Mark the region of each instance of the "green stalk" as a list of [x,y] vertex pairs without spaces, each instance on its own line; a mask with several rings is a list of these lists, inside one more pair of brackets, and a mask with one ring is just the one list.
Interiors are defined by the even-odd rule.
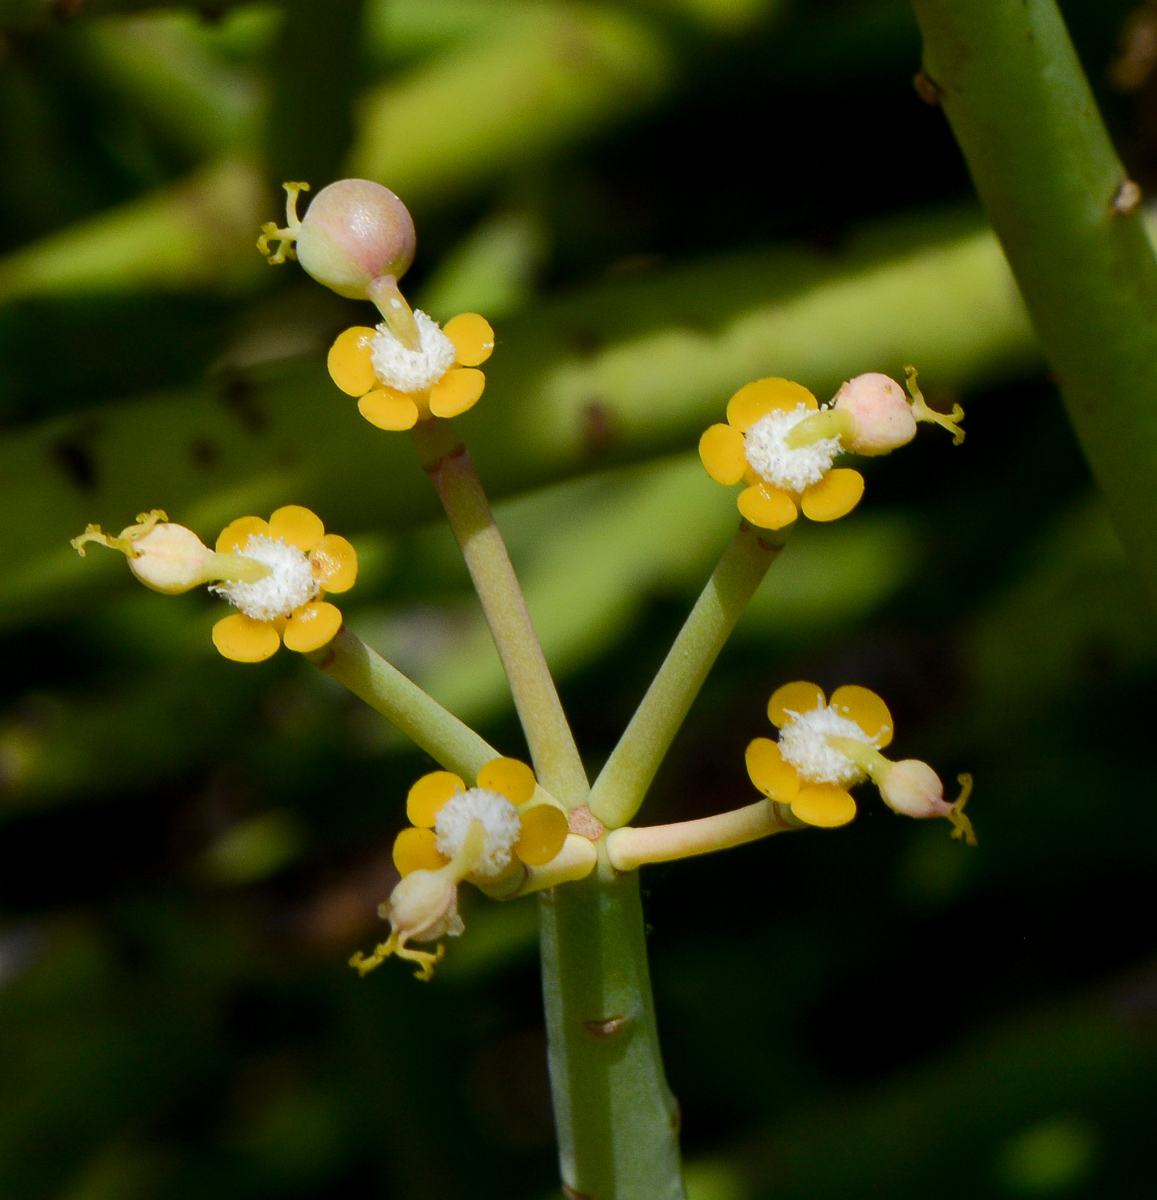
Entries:
[[592,812],[610,829],[627,824],[638,810],[657,771],[714,662],[791,530],[757,532],[744,521],[713,573],[626,730],[593,786],[589,802]]
[[465,559],[506,674],[539,780],[570,809],[583,804],[590,790],[585,772],[504,542],[470,458],[449,420],[422,421],[412,430],[420,461],[438,490],[451,527]]
[[541,948],[552,1089],[563,1185],[569,1197],[593,1200],[684,1200],[678,1145],[678,1107],[666,1083],[658,1043],[645,942],[638,873],[615,875],[600,847],[600,867],[586,879],[540,894]]
[[1153,504],[1157,459],[1157,262],[1147,241],[1138,207],[1141,192],[1128,180],[1113,149],[1054,0],[912,0],[924,38],[924,94],[940,100],[968,162],[972,176],[1013,271],[1082,446],[1106,498],[1118,530],[1152,594],[1157,595],[1157,504]]
[[[678,1110],[665,1081],[656,1030],[637,874],[616,875],[600,846],[600,867],[588,877],[540,893],[542,961],[552,1091],[564,1187],[570,1196],[601,1200],[684,1200],[677,1139]],[[435,484],[475,585],[510,685],[540,780],[572,809],[583,804],[590,788],[503,541],[467,452],[448,421],[421,422],[413,432],[420,460]]]
[[306,656],[322,670],[337,680],[382,715],[444,767],[473,782],[480,767],[499,757],[499,753],[477,734],[343,626],[336,636],[324,647]]

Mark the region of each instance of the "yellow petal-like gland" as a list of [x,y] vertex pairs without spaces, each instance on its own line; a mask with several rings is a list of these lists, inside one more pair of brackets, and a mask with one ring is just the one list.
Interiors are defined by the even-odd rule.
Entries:
[[442,806],[455,795],[465,790],[465,784],[458,775],[446,771],[435,771],[422,776],[411,788],[407,796],[407,817],[414,826],[432,829]]
[[816,684],[805,681],[795,681],[779,687],[770,697],[767,710],[770,721],[778,728],[782,728],[789,720],[788,712],[802,713],[812,711],[825,705],[824,691]]
[[543,866],[555,858],[562,848],[569,832],[567,815],[560,809],[550,804],[537,804],[521,813],[521,834],[513,849],[516,856],[528,866]]
[[269,520],[269,536],[276,540],[280,539],[306,553],[310,552],[318,543],[324,535],[324,523],[310,510],[300,505],[288,505],[275,510]]
[[449,370],[430,390],[429,408],[434,417],[451,418],[469,410],[481,396],[485,387],[485,374],[476,368],[456,367]]
[[841,826],[851,821],[856,816],[856,805],[852,796],[845,790],[833,784],[812,784],[802,788],[791,804],[793,814],[810,825],[828,828]]
[[708,428],[701,437],[699,444],[699,452],[701,460],[710,477],[718,482],[727,485],[738,483],[743,477],[748,467],[743,436],[737,429],[727,424],[715,424]]
[[800,778],[794,767],[784,761],[776,742],[768,738],[756,738],[748,745],[745,757],[748,774],[752,781],[761,792],[780,803],[791,803],[800,790],[801,784]]
[[272,656],[279,648],[281,640],[277,630],[272,624],[255,620],[241,613],[235,613],[220,620],[213,626],[212,637],[215,647],[226,658],[239,662],[259,662]]
[[863,477],[858,471],[846,468],[837,468],[828,472],[823,479],[807,488],[802,494],[801,507],[805,515],[811,520],[819,522],[831,521],[840,518],[855,508],[863,494],[865,485]]
[[801,404],[812,410],[818,409],[818,402],[812,393],[800,384],[783,378],[769,377],[747,384],[733,395],[727,406],[727,420],[731,426],[744,433],[761,418],[776,410],[793,411]]
[[284,642],[288,649],[303,653],[312,652],[327,644],[340,630],[342,623],[342,614],[337,607],[324,601],[313,601],[295,610],[288,620],[284,632]]
[[327,366],[331,377],[340,390],[352,396],[359,397],[372,389],[377,382],[372,363],[372,340],[377,332],[371,327],[351,327],[338,336],[327,355]]
[[763,529],[775,530],[785,527],[797,519],[798,511],[792,497],[783,490],[764,483],[746,488],[736,499],[740,514],[753,525]]
[[455,347],[457,364],[464,367],[477,367],[489,358],[494,348],[494,332],[489,323],[477,313],[463,313],[451,319],[443,328],[443,332]]
[[436,836],[431,828],[419,827],[411,827],[402,829],[395,840],[392,855],[394,864],[402,878],[417,870],[438,870],[450,860],[439,853],[436,847]]
[[358,569],[357,553],[352,544],[341,535],[325,534],[310,552],[310,563],[315,579],[329,592],[337,594],[349,590],[356,581]]
[[835,690],[829,703],[836,708],[840,715],[848,718],[861,728],[874,742],[877,747],[882,749],[891,743],[894,730],[893,719],[885,702],[875,692],[857,685],[845,685]]
[[215,549],[218,553],[233,553],[239,551],[252,535],[269,536],[269,525],[264,519],[254,516],[247,516],[236,519],[223,529],[216,540]]
[[516,807],[530,800],[535,791],[536,781],[533,770],[526,764],[517,759],[502,757],[485,764],[479,771],[477,777],[477,786],[503,795]]
[[417,406],[412,398],[391,388],[381,387],[369,392],[361,397],[358,403],[359,412],[370,423],[381,429],[391,431],[403,431],[411,428],[418,422],[419,414]]

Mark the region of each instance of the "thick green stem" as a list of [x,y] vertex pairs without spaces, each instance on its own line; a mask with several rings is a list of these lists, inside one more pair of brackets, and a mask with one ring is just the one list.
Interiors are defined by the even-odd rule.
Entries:
[[449,420],[421,421],[412,432],[421,463],[435,484],[474,583],[509,683],[537,775],[544,786],[570,808],[583,804],[590,790],[583,766],[503,540],[470,458]]
[[344,627],[327,645],[306,657],[381,714],[445,768],[461,775],[472,782],[481,767],[499,757],[499,753],[477,734]]
[[924,37],[923,95],[939,98],[965,155],[976,186],[1009,261],[1091,467],[1107,497],[1117,528],[1152,593],[1157,595],[1157,403],[1157,263],[1142,226],[1138,188],[1129,182],[1113,149],[1054,0],[912,0]]
[[589,800],[591,810],[609,829],[624,825],[634,817],[662,761],[720,651],[786,539],[789,529],[773,533],[755,530],[744,522],[722,557],[625,732],[596,781]]
[[584,880],[542,893],[540,905],[544,993],[549,1039],[549,1059],[562,1178],[569,1196],[602,1200],[680,1200],[684,1197],[678,1146],[679,1110],[665,1080],[657,1037],[637,872],[616,876],[603,856],[598,870]]

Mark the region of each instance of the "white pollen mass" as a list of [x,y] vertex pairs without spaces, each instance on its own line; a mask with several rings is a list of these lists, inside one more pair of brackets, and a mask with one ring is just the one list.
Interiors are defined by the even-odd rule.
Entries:
[[513,847],[521,835],[521,822],[516,808],[507,798],[494,791],[475,787],[454,796],[439,809],[435,826],[436,846],[440,853],[452,859],[462,846],[472,821],[480,820],[486,836],[481,862],[472,873],[484,877],[497,877],[510,864]]
[[874,745],[872,739],[854,721],[840,715],[834,706],[830,705],[802,713],[788,712],[790,719],[780,730],[778,744],[783,759],[795,768],[804,781],[810,783],[826,783],[848,786],[864,779],[866,773],[851,759],[831,746],[826,739],[829,735]]
[[752,469],[767,483],[796,494],[821,480],[843,449],[839,437],[824,438],[810,445],[796,449],[787,445],[786,439],[791,430],[815,411],[800,403],[791,411],[776,410],[761,418],[748,429],[745,436],[745,456]]
[[444,376],[456,360],[456,352],[453,344],[434,320],[419,309],[413,313],[419,335],[420,349],[415,351],[403,346],[384,323],[377,326],[377,331],[371,342],[371,359],[375,376],[381,383],[407,394],[425,391]]
[[210,590],[226,599],[246,615],[257,620],[266,622],[291,615],[294,611],[315,598],[319,589],[309,559],[303,551],[281,539],[272,539],[262,534],[252,534],[244,545],[238,548],[237,553],[268,566],[271,573],[256,583],[225,581],[211,586]]

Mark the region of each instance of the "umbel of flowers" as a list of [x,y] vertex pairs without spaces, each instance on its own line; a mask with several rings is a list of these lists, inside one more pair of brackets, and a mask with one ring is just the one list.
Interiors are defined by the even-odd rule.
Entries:
[[[475,313],[458,314],[443,327],[420,310],[411,310],[397,284],[412,260],[417,240],[410,215],[398,197],[386,187],[368,180],[346,179],[330,185],[320,191],[301,220],[296,213],[297,197],[309,184],[287,183],[286,227],[266,224],[257,247],[275,264],[295,256],[314,278],[345,297],[371,300],[384,318],[377,327],[355,326],[344,331],[332,345],[327,362],[332,379],[343,392],[358,398],[358,410],[370,423],[385,430],[406,431],[423,419],[455,417],[470,409],[482,395],[486,378],[480,368],[494,349],[494,334],[487,320]],[[274,254],[271,241],[281,243]]]
[[755,526],[776,531],[796,521],[800,510],[813,521],[831,521],[847,514],[857,505],[864,491],[864,479],[857,470],[833,466],[844,451],[868,457],[885,454],[914,439],[918,422],[934,422],[952,431],[956,445],[965,437],[959,425],[964,413],[957,405],[949,416],[928,408],[917,386],[915,369],[907,368],[911,399],[890,377],[875,373],[861,375],[844,384],[830,405],[821,407],[812,393],[799,384],[783,378],[763,378],[746,385],[733,395],[727,406],[727,423],[712,425],[702,436],[698,451],[711,478],[726,485],[745,483],[737,501],[741,514]]
[[[936,771],[920,760],[891,761],[883,753],[892,740],[893,720],[882,698],[863,687],[843,686],[829,699],[812,683],[794,682],[774,691],[767,710],[779,739],[755,738],[746,749],[747,771],[764,798],[732,811],[674,824],[636,828],[628,825],[677,727],[644,706],[645,720],[633,722],[586,800],[570,811],[540,787],[530,766],[497,756],[477,770],[472,786],[455,771],[435,770],[418,779],[407,795],[408,826],[396,836],[392,855],[401,880],[378,910],[391,932],[370,954],[356,953],[350,962],[363,976],[391,955],[415,963],[426,980],[443,954],[442,939],[463,933],[458,890],[466,882],[503,899],[601,874],[713,851],[792,829],[843,826],[857,814],[850,788],[871,779],[890,808],[911,818],[948,818],[955,838],[976,844],[965,808],[972,780],[950,804]],[[320,664],[446,763],[475,762],[462,753],[464,726],[380,659],[351,633],[336,639],[343,616],[325,597],[351,588],[358,572],[355,549],[307,509],[290,504],[265,518],[241,517],[223,529],[212,549],[157,509],[113,536],[92,525],[72,543],[82,556],[93,541],[123,553],[134,576],[154,590],[173,595],[204,584],[237,610],[216,622],[212,640],[222,654],[237,661],[260,662],[281,646],[307,653],[332,644]],[[657,694],[685,713],[719,648],[701,622],[725,596],[734,620],[768,568],[770,548],[748,528],[784,529],[802,513],[817,521],[834,520],[855,508],[865,487],[859,471],[835,465],[841,453],[880,456],[912,440],[921,421],[941,424],[962,442],[961,409],[944,416],[927,408],[910,367],[907,393],[883,374],[857,375],[824,407],[805,387],[782,378],[756,379],[730,398],[726,424],[712,425],[700,440],[701,459],[714,480],[744,486],[737,500],[743,523],[713,581],[712,605],[694,610]],[[387,429],[437,429],[425,423],[463,413],[477,401],[486,383],[480,368],[494,349],[494,331],[478,314],[460,314],[442,327],[407,304],[397,285],[414,256],[415,234],[406,206],[388,189],[366,180],[343,180],[320,191],[301,220],[295,205],[306,184],[287,183],[286,226],[265,225],[257,246],[274,264],[295,256],[314,278],[342,295],[375,303],[383,321],[343,331],[328,354],[329,374],[372,424]],[[455,451],[429,466],[483,602],[532,748],[536,734],[565,790],[587,796],[583,769],[502,540],[468,455]],[[566,783],[571,767],[583,786]]]
[[124,553],[134,576],[154,590],[175,595],[207,583],[211,591],[230,602],[239,611],[218,621],[212,630],[213,643],[223,656],[241,662],[260,662],[275,653],[283,642],[289,649],[304,653],[319,649],[332,639],[343,624],[340,609],[323,599],[325,594],[346,592],[356,580],[358,566],[355,548],[342,536],[326,533],[322,521],[308,509],[293,504],[277,509],[267,521],[252,515],[232,521],[218,537],[212,551],[189,529],[169,521],[161,509],[139,515],[136,522],[112,537],[93,524],[71,544],[84,557],[86,544],[95,542]]

